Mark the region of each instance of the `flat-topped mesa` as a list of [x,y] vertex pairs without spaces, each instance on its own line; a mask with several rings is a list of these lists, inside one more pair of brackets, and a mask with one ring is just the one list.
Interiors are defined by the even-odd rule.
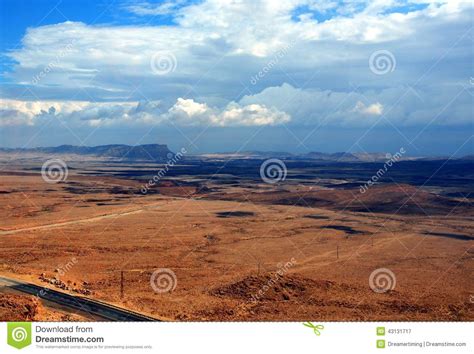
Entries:
[[144,145],[131,146],[127,145],[109,145],[93,147],[94,155],[119,158],[126,160],[138,160],[161,161],[166,161],[170,159],[170,156],[174,155],[172,151],[168,149],[167,145],[163,144],[148,144]]
[[88,146],[83,146],[63,145],[55,147],[42,147],[27,149],[0,149],[0,151],[9,152],[39,153],[48,154],[66,154],[87,155],[91,155],[103,157],[118,158],[124,160],[135,160],[158,161],[167,161],[174,155],[172,151],[168,149],[167,144],[148,144],[132,146],[123,144],[113,144],[109,145],[103,145],[90,147]]

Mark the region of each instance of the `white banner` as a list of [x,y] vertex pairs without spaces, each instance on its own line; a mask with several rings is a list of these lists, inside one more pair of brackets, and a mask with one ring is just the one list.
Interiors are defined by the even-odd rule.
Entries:
[[226,353],[304,353],[308,352],[369,353],[397,352],[404,353],[473,353],[473,324],[468,322],[457,323],[447,322],[391,322],[387,323],[375,322],[333,322],[325,323],[317,322],[297,323],[293,322],[221,323],[201,323],[99,322],[95,323],[79,322],[52,322],[16,323],[0,323],[1,342],[0,353],[18,353],[18,348],[27,353],[101,352],[152,353],[183,353],[187,352]]

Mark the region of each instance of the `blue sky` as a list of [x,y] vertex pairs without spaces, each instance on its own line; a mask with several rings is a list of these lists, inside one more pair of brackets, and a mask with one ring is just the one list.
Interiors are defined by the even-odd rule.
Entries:
[[92,145],[115,143],[166,143],[177,150],[183,146],[194,152],[249,150],[282,150],[296,152],[323,151],[398,151],[402,146],[410,155],[464,155],[473,153],[473,8],[471,2],[415,1],[382,0],[370,1],[293,0],[289,1],[133,1],[110,0],[88,1],[5,0],[0,2],[0,137],[2,146],[29,147],[65,144]]
[[[2,54],[17,48],[21,47],[21,41],[27,29],[36,27],[61,23],[67,21],[82,22],[91,25],[108,24],[112,25],[135,24],[174,25],[173,18],[170,14],[143,16],[137,16],[127,11],[122,11],[128,6],[142,3],[140,2],[113,0],[19,0],[2,0],[0,4],[1,34],[0,49]],[[1,60],[2,70],[8,70],[12,64],[12,60],[6,56],[2,55]],[[6,78],[0,77],[1,81]]]
[[[101,13],[105,10],[100,19],[101,24],[102,22],[114,22],[113,13],[107,10],[107,4],[113,1],[92,1],[88,0],[80,1],[73,1],[69,0],[59,1],[37,0],[37,1],[13,0],[4,0],[0,2],[1,36],[0,48],[3,54],[13,49],[21,47],[21,41],[26,32],[27,28],[60,23],[70,19],[91,24],[94,20],[94,14]],[[2,54],[2,63],[7,70],[12,61],[7,57]]]

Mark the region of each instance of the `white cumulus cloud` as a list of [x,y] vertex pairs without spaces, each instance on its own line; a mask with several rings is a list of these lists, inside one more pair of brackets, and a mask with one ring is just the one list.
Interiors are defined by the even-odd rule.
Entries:
[[211,107],[204,103],[196,102],[192,99],[178,98],[175,104],[166,111],[161,110],[160,102],[104,102],[68,101],[34,101],[0,100],[0,125],[6,126],[19,125],[38,125],[46,118],[56,118],[73,127],[80,125],[99,126],[122,125],[129,124],[136,125],[165,124],[169,122],[183,126],[190,126],[205,125],[222,127],[231,126],[252,126],[275,125],[289,122],[291,118],[288,114],[273,108],[269,108],[264,105],[254,104],[242,106],[237,103],[233,102],[222,109]]
[[367,106],[362,102],[358,101],[355,106],[353,110],[355,112],[360,113],[364,115],[373,115],[378,116],[382,114],[383,112],[383,105],[380,103],[374,103]]

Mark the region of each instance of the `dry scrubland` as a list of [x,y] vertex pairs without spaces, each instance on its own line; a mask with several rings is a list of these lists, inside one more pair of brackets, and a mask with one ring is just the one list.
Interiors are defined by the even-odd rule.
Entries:
[[[356,212],[352,207],[344,208],[357,192],[331,190],[297,184],[272,186],[263,184],[253,189],[235,186],[207,192],[191,187],[180,187],[168,182],[159,187],[160,194],[140,195],[141,182],[110,177],[84,176],[71,169],[67,182],[46,184],[39,173],[5,172],[0,176],[0,275],[23,280],[54,288],[47,280],[56,277],[68,286],[69,292],[106,301],[160,318],[172,320],[363,320],[473,320],[473,212],[463,204],[447,213],[419,214],[385,212]],[[86,314],[66,314],[52,304],[43,304],[31,297],[8,293],[4,289],[0,301],[0,313],[4,319],[73,320],[88,318]],[[150,275],[157,268],[170,268],[178,276],[175,290],[168,293],[155,293],[150,285]],[[410,191],[411,186],[381,186],[359,198],[375,205],[383,200],[385,204]],[[396,276],[395,290],[377,294],[369,286],[369,276],[377,268],[389,268]],[[427,210],[438,210],[431,195],[422,194],[409,204],[423,203]],[[277,199],[299,196],[287,205],[271,203],[273,193]],[[313,206],[296,201],[308,193],[314,201]],[[124,299],[120,295],[120,270],[124,271]]]

